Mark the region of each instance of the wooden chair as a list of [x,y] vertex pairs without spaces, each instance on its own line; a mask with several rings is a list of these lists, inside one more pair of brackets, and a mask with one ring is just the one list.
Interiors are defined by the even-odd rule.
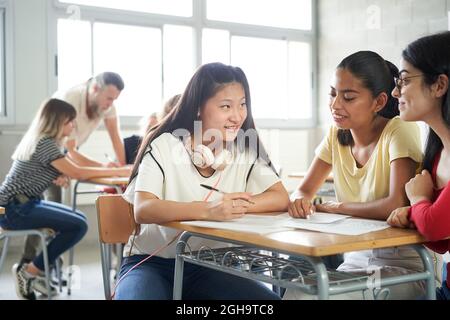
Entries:
[[[98,218],[99,238],[101,249],[102,272],[105,297],[107,299],[111,299],[111,283],[110,279],[111,261],[111,249],[113,245],[122,245],[128,242],[130,235],[132,235],[135,230],[138,231],[139,225],[135,223],[133,209],[132,205],[125,201],[121,195],[107,194],[109,195],[100,195],[96,201],[97,214]],[[121,257],[122,252],[118,251]],[[120,269],[120,260],[118,263]]]

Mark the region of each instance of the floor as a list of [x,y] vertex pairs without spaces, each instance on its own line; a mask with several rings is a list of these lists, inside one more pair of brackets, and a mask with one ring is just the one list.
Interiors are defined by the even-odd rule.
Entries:
[[[76,275],[73,282],[71,296],[67,295],[67,290],[63,287],[63,292],[53,298],[56,300],[104,300],[101,265],[100,260],[100,251],[98,243],[85,243],[81,242],[76,248],[75,253],[75,266],[74,271]],[[17,300],[18,298],[15,292],[15,288],[14,281],[11,270],[13,264],[20,260],[20,252],[17,250],[9,252],[5,263],[0,273],[0,300]],[[64,261],[68,262],[68,257],[64,255]],[[45,297],[38,296],[38,299],[45,299]]]

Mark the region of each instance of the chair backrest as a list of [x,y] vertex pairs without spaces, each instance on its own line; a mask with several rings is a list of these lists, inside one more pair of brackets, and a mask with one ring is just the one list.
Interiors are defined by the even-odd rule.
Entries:
[[97,214],[98,218],[99,236],[101,242],[110,244],[117,243],[127,243],[130,236],[135,230],[139,230],[139,225],[134,221],[133,206],[123,199],[121,195],[100,195],[96,201]]

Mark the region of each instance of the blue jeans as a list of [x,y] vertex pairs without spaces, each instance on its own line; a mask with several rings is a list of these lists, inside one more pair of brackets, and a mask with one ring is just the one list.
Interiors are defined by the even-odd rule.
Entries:
[[441,287],[437,288],[436,291],[436,299],[439,300],[450,300],[450,289],[447,285],[447,283],[448,282],[444,281]]
[[[87,220],[83,213],[78,211],[74,212],[69,207],[53,202],[37,199],[33,199],[23,204],[13,201],[9,203],[5,206],[6,214],[4,218],[0,218],[0,226],[6,229],[15,230],[49,228],[55,231],[56,235],[47,246],[49,262],[51,264],[63,253],[80,241],[87,231]],[[33,264],[40,270],[44,270],[43,254],[41,253],[33,260]]]
[[[260,282],[242,278],[221,272],[188,263],[184,263],[183,284],[183,289],[182,298],[190,300],[202,299],[221,300],[279,300],[280,297]],[[175,259],[167,259],[154,256],[133,270],[121,280],[116,289],[115,299],[119,300],[171,300],[173,296],[174,271]],[[119,279],[130,269],[136,264],[148,256],[146,255],[135,255],[124,259],[121,267]]]

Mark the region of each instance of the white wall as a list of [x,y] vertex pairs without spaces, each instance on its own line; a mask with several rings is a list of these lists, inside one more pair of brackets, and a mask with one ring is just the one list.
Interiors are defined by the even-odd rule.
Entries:
[[[375,51],[388,60],[397,65],[400,60],[402,50],[410,42],[421,36],[435,32],[447,30],[448,26],[447,13],[450,9],[450,0],[340,0],[318,0],[319,26],[319,121],[326,126],[331,122],[327,106],[330,81],[336,67],[345,56],[360,50],[371,50]],[[380,15],[378,20],[372,8],[379,11]]]

